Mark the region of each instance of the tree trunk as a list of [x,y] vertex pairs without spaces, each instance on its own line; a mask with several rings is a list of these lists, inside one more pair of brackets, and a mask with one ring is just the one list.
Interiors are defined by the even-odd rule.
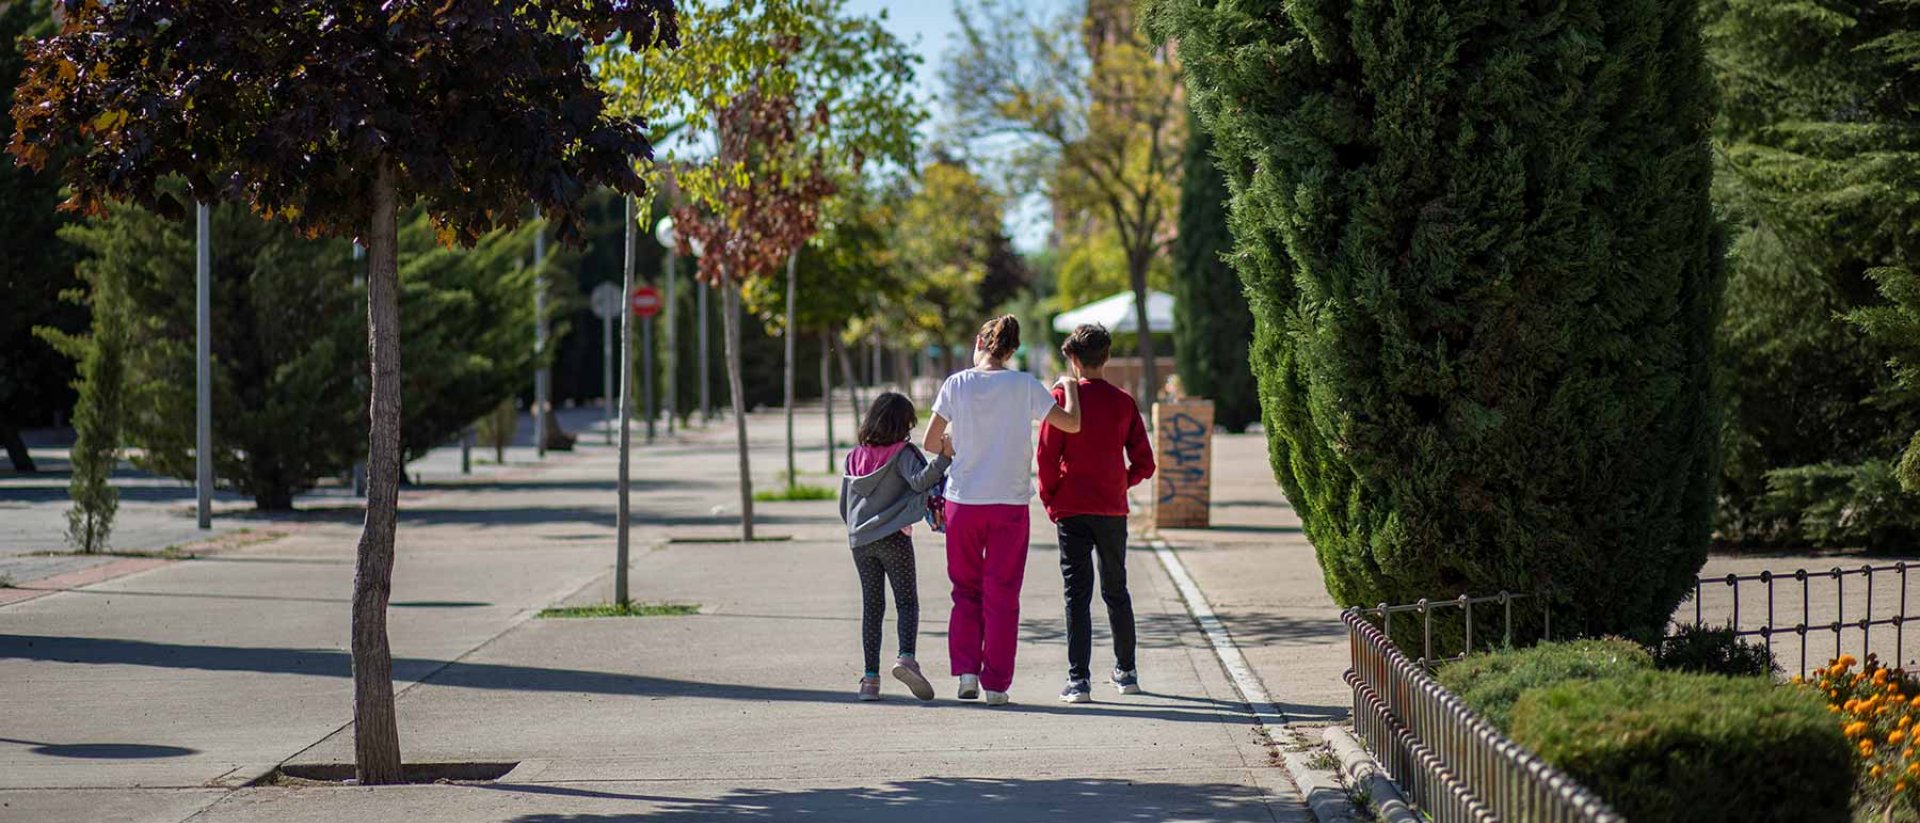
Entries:
[[[618,441],[616,536],[616,561],[614,599],[615,605],[624,606],[630,601],[629,578],[631,515],[630,498],[631,490],[631,423],[633,407],[633,382],[632,345],[634,318],[630,307],[624,306],[620,314],[618,400]],[[634,288],[638,231],[635,199],[631,194],[623,198],[625,219],[623,240],[622,295],[632,295]]]
[[14,470],[19,473],[36,473],[37,469],[18,430],[11,426],[0,426],[0,444],[6,451]]
[[906,349],[897,349],[893,351],[894,361],[895,379],[900,392],[911,400],[917,403],[919,399],[914,396],[911,356]]
[[1142,361],[1142,382],[1135,400],[1144,407],[1152,405],[1160,387],[1155,360],[1153,335],[1149,326],[1148,307],[1147,271],[1151,262],[1149,253],[1129,254],[1129,275],[1135,299],[1135,317],[1140,356]]
[[795,380],[797,331],[795,327],[796,313],[797,251],[790,255],[787,266],[785,336],[784,401],[786,437],[787,482],[789,490],[798,486],[795,444],[794,420],[796,397]]
[[392,682],[392,663],[386,624],[394,559],[398,488],[401,471],[401,374],[394,173],[391,159],[382,159],[376,171],[368,246],[370,263],[367,284],[368,326],[371,374],[367,501],[363,530],[358,546],[352,608],[351,654],[354,685],[354,741],[358,780],[362,785],[395,784],[403,779]]
[[820,334],[821,348],[819,365],[825,415],[826,435],[826,471],[830,476],[838,472],[835,451],[835,433],[832,391],[831,362],[832,341],[830,332],[824,331]]
[[861,423],[863,406],[859,390],[859,380],[855,373],[850,354],[847,347],[841,346],[838,351],[842,374],[848,385],[850,406],[852,410],[851,425],[857,430]]
[[739,306],[740,297],[736,287],[727,282],[723,287],[723,335],[732,409],[736,423],[742,514],[742,536],[745,541],[754,540],[753,499],[746,414],[742,373]]

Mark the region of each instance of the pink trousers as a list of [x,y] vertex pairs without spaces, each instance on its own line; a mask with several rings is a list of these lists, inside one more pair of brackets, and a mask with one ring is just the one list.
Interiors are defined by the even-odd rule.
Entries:
[[1029,507],[1022,505],[969,505],[946,502],[946,543],[953,602],[949,633],[950,657],[953,675],[977,674],[984,690],[1007,692],[1013,679],[1019,624],[1019,604],[1029,544]]

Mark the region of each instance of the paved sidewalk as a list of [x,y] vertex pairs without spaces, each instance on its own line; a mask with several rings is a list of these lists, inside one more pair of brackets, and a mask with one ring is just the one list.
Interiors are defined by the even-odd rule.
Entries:
[[1164,529],[1160,535],[1173,547],[1289,723],[1315,724],[1344,720],[1350,711],[1351,694],[1341,678],[1349,662],[1346,634],[1337,607],[1327,593],[1314,550],[1301,530],[1300,522],[1272,474],[1265,437],[1257,434],[1217,434],[1213,446],[1212,529]]
[[[884,702],[857,704],[859,594],[831,501],[759,504],[761,531],[793,539],[750,544],[668,542],[668,538],[730,535],[737,505],[729,424],[636,451],[634,590],[641,601],[700,604],[698,616],[551,621],[530,616],[549,604],[603,600],[610,585],[613,451],[584,438],[580,451],[520,477],[437,487],[432,497],[404,502],[392,618],[403,750],[409,762],[518,762],[498,783],[358,789],[241,786],[279,763],[333,763],[350,761],[347,614],[357,516],[350,510],[312,515],[290,536],[0,609],[0,821],[453,820],[561,821],[816,820],[1152,820],[1305,821],[1309,819],[1151,552],[1135,553],[1132,566],[1146,695],[1123,699],[1100,687],[1094,705],[1064,706],[1054,700],[1064,669],[1060,584],[1051,537],[1036,506],[1014,706],[997,710],[951,700],[952,679],[938,676],[939,700],[922,705],[889,681]],[[938,542],[920,532],[921,658],[930,674],[944,674],[947,589]],[[755,472],[763,488],[783,466],[778,413],[753,418]],[[801,452],[802,480],[827,485],[824,456],[816,446]],[[803,444],[820,442],[818,412],[802,416]]]

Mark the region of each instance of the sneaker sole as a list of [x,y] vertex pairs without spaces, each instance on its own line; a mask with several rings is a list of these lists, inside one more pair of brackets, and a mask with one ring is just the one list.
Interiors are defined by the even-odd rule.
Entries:
[[1091,695],[1087,693],[1075,693],[1070,695],[1061,695],[1059,699],[1062,703],[1077,704],[1092,703]]
[[957,693],[957,699],[962,700],[975,700],[979,698],[979,693],[976,691],[971,692],[965,691]]
[[905,685],[915,697],[923,701],[930,701],[934,699],[935,695],[934,689],[924,676],[905,666],[895,664],[891,671],[893,677]]
[[1143,693],[1141,687],[1137,685],[1125,686],[1116,685],[1116,688],[1119,693],[1125,695],[1135,695]]
[[871,702],[880,700],[880,696],[876,694],[872,695],[866,694],[861,694],[857,696],[857,700],[864,702]]

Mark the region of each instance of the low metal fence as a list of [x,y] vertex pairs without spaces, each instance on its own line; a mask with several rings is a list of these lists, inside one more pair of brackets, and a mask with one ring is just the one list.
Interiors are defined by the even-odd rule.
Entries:
[[1414,607],[1381,607],[1376,610],[1347,609],[1341,617],[1350,635],[1352,666],[1344,677],[1354,693],[1355,729],[1414,803],[1437,823],[1621,823],[1622,819],[1597,797],[1563,773],[1505,737],[1432,677],[1432,616],[1439,603],[1460,605],[1469,625],[1472,606],[1498,601],[1511,627],[1511,606],[1517,595],[1418,604],[1427,644],[1421,660],[1408,659],[1391,641],[1385,627],[1374,625],[1372,611],[1383,621]]
[[[1527,595],[1502,591],[1496,595],[1473,597],[1464,594],[1452,599],[1432,600],[1424,598],[1413,603],[1396,605],[1382,603],[1375,607],[1359,609],[1360,613],[1379,622],[1385,635],[1391,640],[1396,615],[1403,615],[1402,620],[1413,619],[1419,621],[1422,644],[1418,661],[1429,673],[1439,665],[1462,659],[1475,648],[1475,606],[1480,607],[1483,615],[1496,610],[1500,618],[1498,624],[1502,646],[1513,646],[1513,612],[1515,601],[1526,601]],[[1459,654],[1435,656],[1434,626],[1436,618],[1441,619],[1443,630],[1450,630],[1452,623],[1447,617],[1452,609],[1458,609],[1462,634]],[[1543,612],[1543,639],[1551,636],[1551,614]],[[1486,617],[1480,620],[1482,639],[1486,638]]]
[[[1802,674],[1845,652],[1857,655],[1877,654],[1894,666],[1906,666],[1904,635],[1916,621],[1908,612],[1910,572],[1918,568],[1903,561],[1882,565],[1834,566],[1824,570],[1763,570],[1699,576],[1691,605],[1693,625],[1732,629],[1737,637],[1756,639],[1772,652],[1784,671]],[[1685,604],[1674,619],[1674,626],[1684,625]]]

